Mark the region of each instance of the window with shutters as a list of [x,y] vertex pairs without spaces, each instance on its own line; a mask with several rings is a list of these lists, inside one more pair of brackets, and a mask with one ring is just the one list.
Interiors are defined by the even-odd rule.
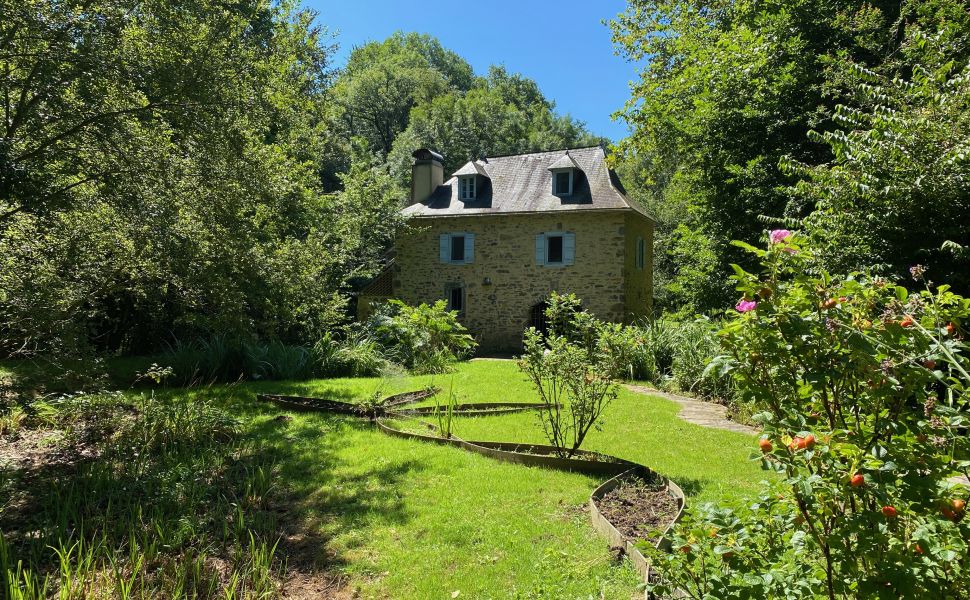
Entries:
[[459,198],[462,200],[471,200],[476,198],[476,177],[472,175],[470,176],[459,176]]
[[474,262],[474,234],[467,232],[457,232],[451,233],[441,234],[439,240],[439,257],[441,263],[452,264],[469,264]]
[[575,233],[558,231],[540,234],[536,236],[536,264],[540,266],[553,267],[561,267],[574,264],[575,254]]

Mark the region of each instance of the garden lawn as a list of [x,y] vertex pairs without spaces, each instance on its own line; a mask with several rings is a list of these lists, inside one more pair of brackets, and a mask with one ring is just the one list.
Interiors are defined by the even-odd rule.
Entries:
[[[251,524],[269,545],[281,534],[276,556],[288,565],[283,579],[292,597],[317,597],[340,576],[341,598],[453,598],[549,598],[630,598],[637,595],[640,579],[627,561],[616,561],[604,540],[593,531],[585,505],[599,478],[504,463],[458,449],[388,436],[363,419],[318,413],[290,413],[255,398],[260,391],[354,401],[432,386],[442,387],[439,402],[452,390],[461,402],[536,402],[531,386],[512,361],[478,360],[459,365],[454,375],[250,383],[191,388],[137,389],[125,393],[135,409],[116,407],[108,427],[105,449],[92,449],[77,484],[59,475],[51,481],[68,490],[88,490],[71,496],[76,514],[108,520],[104,506],[157,503],[158,537],[151,528],[136,532],[142,548],[162,548],[177,576],[184,557],[200,552],[235,565],[251,581],[259,583],[267,569],[257,566],[244,527]],[[623,390],[605,415],[602,431],[592,432],[585,447],[645,464],[681,484],[692,503],[752,497],[764,475],[749,457],[756,444],[752,436],[704,428],[679,420],[675,403]],[[456,419],[455,434],[466,439],[545,442],[535,412]],[[107,449],[120,461],[128,444],[142,449],[141,460],[150,456],[155,439],[167,439],[150,479],[137,468],[127,469],[120,485],[135,485],[144,500],[106,486],[111,465],[97,466],[99,453]],[[207,406],[221,407],[240,421],[240,432],[231,442],[207,433],[189,409],[210,410]],[[111,435],[111,423],[124,424],[129,414],[143,414],[150,395],[170,411],[120,437]],[[116,522],[103,552],[128,553],[124,522]],[[44,572],[49,560],[39,555],[26,557],[34,571]],[[58,518],[58,497],[51,497],[46,515]],[[54,522],[35,524],[47,531],[71,530]],[[146,570],[163,559],[146,553]],[[168,490],[164,504],[153,496],[151,490]],[[201,500],[207,493],[219,501],[211,506]],[[323,570],[324,575],[310,573],[311,565]],[[241,506],[238,514],[222,505]],[[101,409],[93,405],[94,424]],[[169,546],[171,536],[183,541]]]
[[[320,553],[336,559],[365,597],[441,597],[456,590],[471,598],[517,598],[630,597],[638,580],[626,563],[613,563],[606,543],[594,533],[582,508],[599,480],[581,475],[500,463],[459,449],[388,437],[361,420],[314,414],[289,413],[295,420],[282,426],[271,420],[280,411],[269,405],[257,405],[252,427],[265,439],[288,448],[289,457],[280,464],[280,473],[300,507],[306,526],[327,540]],[[679,420],[675,403],[623,390],[605,415],[602,431],[592,431],[585,447],[644,464],[679,482],[692,502],[742,499],[753,496],[765,474],[749,457],[756,446],[754,437],[701,427]],[[267,382],[242,385],[235,393],[272,392],[351,400],[378,394],[382,396],[436,384],[445,396],[452,388],[461,402],[537,401],[533,389],[511,360],[477,360],[461,365],[455,374],[381,379],[339,379],[292,383]],[[459,418],[453,427],[457,436],[472,440],[545,442],[536,413]]]

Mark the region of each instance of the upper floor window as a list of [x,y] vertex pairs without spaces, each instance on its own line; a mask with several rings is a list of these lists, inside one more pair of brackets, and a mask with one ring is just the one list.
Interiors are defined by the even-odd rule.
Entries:
[[573,186],[573,171],[572,169],[553,171],[553,194],[559,196],[568,196],[572,194]]
[[474,234],[465,232],[457,232],[453,233],[441,234],[439,238],[439,254],[440,262],[452,264],[468,264],[473,262],[474,254]]
[[645,240],[641,237],[636,237],[635,254],[635,264],[636,268],[641,270],[645,268],[646,248]]
[[550,235],[546,237],[547,248],[546,253],[546,260],[547,264],[561,264],[563,261],[563,235]]
[[476,198],[476,177],[473,175],[469,176],[459,176],[459,199],[464,200],[471,200]]
[[575,234],[568,232],[547,232],[536,236],[536,263],[540,266],[554,267],[572,265],[575,259]]

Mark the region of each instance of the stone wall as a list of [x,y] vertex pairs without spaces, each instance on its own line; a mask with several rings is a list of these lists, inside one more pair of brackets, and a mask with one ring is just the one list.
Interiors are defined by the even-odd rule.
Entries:
[[[432,302],[444,298],[449,287],[458,284],[465,288],[465,309],[460,319],[478,339],[484,352],[521,349],[522,332],[531,324],[532,309],[553,291],[574,293],[583,300],[584,307],[602,319],[621,321],[628,316],[630,306],[643,307],[645,294],[649,306],[651,269],[632,277],[633,284],[625,287],[624,276],[635,242],[629,242],[629,223],[645,223],[652,229],[650,222],[626,212],[577,212],[571,213],[550,213],[519,215],[483,215],[471,217],[420,218],[412,220],[408,232],[400,237],[396,246],[393,280],[394,295],[407,303]],[[552,230],[575,233],[575,259],[573,265],[552,267],[536,265],[535,236]],[[471,232],[475,234],[474,261],[469,264],[454,265],[440,262],[439,235],[454,232]],[[632,302],[625,297],[630,291],[638,295]],[[652,234],[650,230],[647,255],[652,249]]]
[[[644,318],[650,316],[652,309],[653,283],[653,240],[654,226],[652,222],[638,213],[628,213],[625,224],[626,240],[626,256],[624,270],[626,315],[628,319]],[[645,245],[645,258],[643,268],[638,268],[636,264],[636,244],[638,238],[643,238]]]

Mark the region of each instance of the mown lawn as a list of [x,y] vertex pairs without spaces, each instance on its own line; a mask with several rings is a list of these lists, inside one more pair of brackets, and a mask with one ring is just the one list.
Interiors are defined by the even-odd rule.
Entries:
[[[306,573],[311,565],[343,578],[342,593],[367,598],[450,598],[457,591],[460,598],[629,598],[637,593],[639,579],[627,562],[614,560],[605,542],[592,530],[583,507],[598,481],[588,476],[501,463],[457,449],[385,436],[363,419],[312,413],[285,413],[274,405],[256,401],[256,392],[273,392],[355,400],[436,385],[455,392],[461,401],[536,401],[532,389],[511,361],[475,360],[444,376],[317,380],[306,382],[262,382],[197,388],[129,391],[127,397],[154,395],[156,400],[173,407],[210,405],[224,409],[239,420],[241,438],[224,451],[215,440],[202,453],[184,454],[205,466],[205,453],[222,452],[232,466],[241,451],[247,461],[273,474],[269,484],[261,483],[258,504],[247,500],[255,469],[233,467],[243,477],[227,488],[227,507],[240,498],[256,507],[250,510],[264,531],[283,535],[276,556],[287,561],[290,574],[279,579],[289,583],[293,572]],[[646,464],[680,483],[692,502],[746,498],[765,475],[749,457],[755,441],[749,436],[703,428],[680,421],[673,402],[624,391],[607,412],[602,431],[592,433],[586,447]],[[544,442],[535,413],[520,414],[458,419],[454,432],[465,439]],[[102,505],[120,501],[116,491],[99,487],[98,497],[77,500],[80,512],[97,513]],[[195,509],[180,516],[178,505],[168,503],[162,524],[211,518]],[[220,547],[238,547],[242,534],[206,546],[210,556],[228,555]],[[219,468],[205,482],[207,493],[219,495]],[[218,523],[205,525],[201,520],[198,531],[218,531]],[[142,531],[142,545],[150,543],[151,531]],[[176,468],[179,453],[165,469]],[[191,472],[177,480],[192,483]],[[182,496],[173,488],[172,501]]]
[[[289,446],[293,455],[279,467],[301,501],[307,522],[327,538],[327,551],[338,558],[366,597],[437,597],[458,590],[467,597],[628,597],[636,588],[637,579],[625,563],[614,564],[603,540],[595,535],[582,508],[597,480],[581,475],[503,464],[459,450],[384,436],[361,421],[330,416],[291,414],[295,419],[279,432],[275,443]],[[677,481],[694,502],[744,498],[754,492],[765,474],[749,458],[754,442],[750,436],[701,428],[679,420],[675,403],[624,391],[606,414],[601,431],[591,433],[587,447],[647,465]],[[242,385],[233,394],[267,391],[349,400],[379,393],[385,395],[435,384],[466,402],[536,401],[532,388],[511,361],[474,360],[448,376],[323,380],[291,384],[271,382]],[[457,419],[455,435],[474,440],[544,441],[535,413]],[[270,406],[260,406],[252,417],[257,428],[279,412]]]

